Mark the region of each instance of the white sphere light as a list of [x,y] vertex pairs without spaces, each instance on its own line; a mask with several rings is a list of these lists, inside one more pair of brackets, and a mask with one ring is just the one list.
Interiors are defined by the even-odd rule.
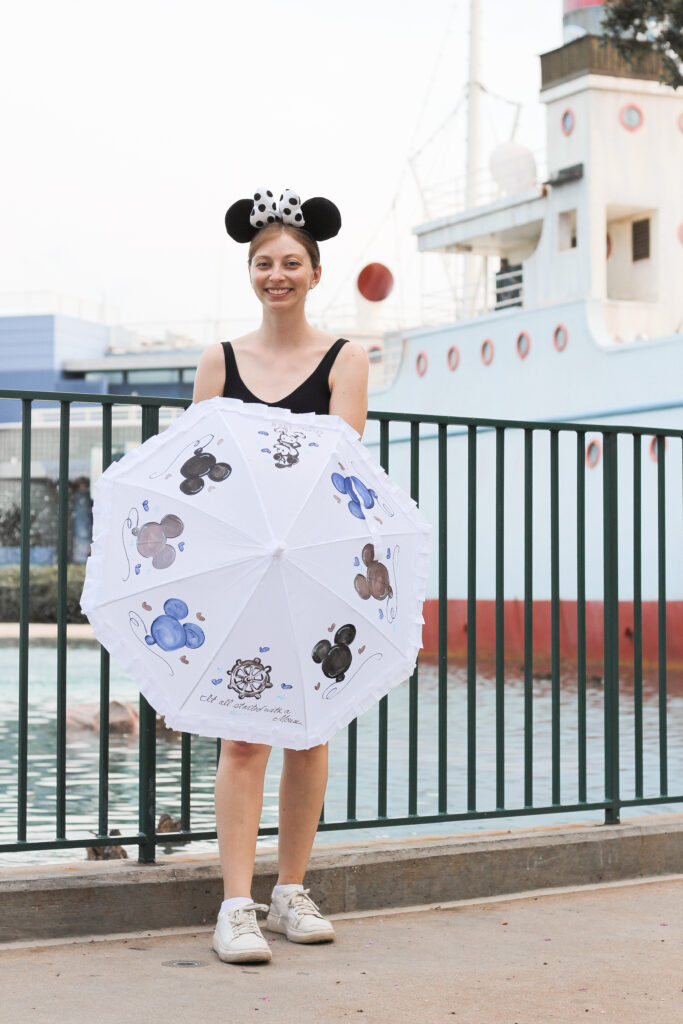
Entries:
[[537,176],[536,162],[533,154],[530,149],[516,142],[506,142],[495,148],[490,157],[490,169],[494,180],[503,194],[507,194],[521,192],[531,188],[536,184]]

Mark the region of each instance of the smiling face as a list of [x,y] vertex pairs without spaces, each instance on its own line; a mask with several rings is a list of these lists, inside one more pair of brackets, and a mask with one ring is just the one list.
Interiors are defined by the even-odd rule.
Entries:
[[309,253],[299,241],[285,229],[275,233],[268,233],[261,244],[256,247],[249,266],[251,284],[259,300],[269,308],[290,308],[304,301],[310,289],[316,285],[320,278],[322,268],[318,266],[314,271]]

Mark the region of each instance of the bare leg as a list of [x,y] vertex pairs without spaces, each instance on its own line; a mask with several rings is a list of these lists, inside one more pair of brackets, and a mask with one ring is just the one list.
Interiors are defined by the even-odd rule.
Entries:
[[235,741],[222,740],[220,757],[215,781],[215,806],[220,858],[224,884],[224,898],[250,896],[258,831],[263,803],[264,777],[271,746]]
[[307,866],[320,817],[328,776],[328,747],[326,743],[306,750],[285,749],[279,797],[278,884],[302,883]]

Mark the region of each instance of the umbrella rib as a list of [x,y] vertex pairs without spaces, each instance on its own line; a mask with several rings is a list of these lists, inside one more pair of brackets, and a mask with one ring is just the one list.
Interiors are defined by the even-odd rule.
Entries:
[[248,472],[254,491],[258,498],[266,525],[269,528],[271,539],[274,535],[273,526],[262,497],[260,489],[253,475],[251,463],[243,452],[240,442],[236,437],[227,421],[223,411],[219,410],[219,414],[225,425],[237,449],[241,452],[245,467]]
[[[288,545],[288,549],[292,551],[306,550],[323,546],[329,546],[330,542],[329,538],[314,542],[307,541],[296,545]],[[401,537],[408,535],[410,531],[404,526],[393,531],[377,530],[381,538],[400,536]],[[335,538],[335,540],[363,543],[363,539],[354,534],[349,534],[349,537],[343,537]],[[365,543],[376,543],[377,539],[370,532],[370,539],[365,541]]]
[[[308,729],[308,707],[305,694],[304,682],[306,678],[306,674],[299,646],[295,639],[293,646],[299,666],[302,683],[302,705],[304,712],[304,729]],[[297,634],[290,601],[286,601],[287,613],[289,618],[291,631],[290,635],[296,639]],[[287,589],[285,575],[280,565],[280,575],[284,593],[287,597]]]
[[[194,495],[185,495],[181,492],[173,496],[172,500],[180,503],[183,508],[194,508],[196,512],[219,523],[224,527],[227,526],[237,534],[238,534],[240,539],[245,540],[253,544],[257,544],[261,543],[258,539],[231,523],[227,522],[224,516],[193,503],[191,499],[197,497]],[[139,485],[125,481],[121,484],[129,489],[138,488]],[[163,499],[170,497],[161,491],[155,491],[156,494]],[[269,524],[267,517],[265,521]]]
[[323,474],[329,469],[330,461],[335,457],[338,462],[339,457],[336,446],[331,452],[328,461],[321,466],[319,472],[315,477],[306,495],[305,499],[301,499],[299,511],[289,527],[288,536],[294,531],[300,518],[307,506],[310,498],[316,489]]
[[366,623],[372,626],[384,639],[402,658],[406,659],[406,654],[387,636],[376,626],[370,621],[363,610],[359,608],[354,608],[348,601],[310,572],[305,568],[290,561],[289,564],[293,568],[303,573],[313,580],[316,584],[324,589],[339,601],[355,615],[360,615]]
[[107,601],[103,601],[98,604],[98,608],[105,608],[120,602],[133,600],[140,597],[144,598],[149,593],[164,587],[168,590],[169,586],[189,580],[194,580],[210,574],[214,574],[223,569],[232,569],[254,560],[260,559],[266,556],[266,552],[260,552],[242,557],[232,562],[212,566],[199,572],[194,571],[180,577],[175,578],[172,582],[163,579],[158,583],[148,585],[136,593],[124,594]]

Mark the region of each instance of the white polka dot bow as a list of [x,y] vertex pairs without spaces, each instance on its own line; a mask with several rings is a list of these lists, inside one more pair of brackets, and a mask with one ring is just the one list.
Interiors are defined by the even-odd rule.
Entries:
[[299,195],[291,189],[284,189],[277,202],[272,192],[264,188],[258,188],[254,195],[254,203],[250,213],[250,222],[253,227],[259,229],[270,223],[280,221],[293,226],[303,227],[305,223],[301,208],[301,203]]

